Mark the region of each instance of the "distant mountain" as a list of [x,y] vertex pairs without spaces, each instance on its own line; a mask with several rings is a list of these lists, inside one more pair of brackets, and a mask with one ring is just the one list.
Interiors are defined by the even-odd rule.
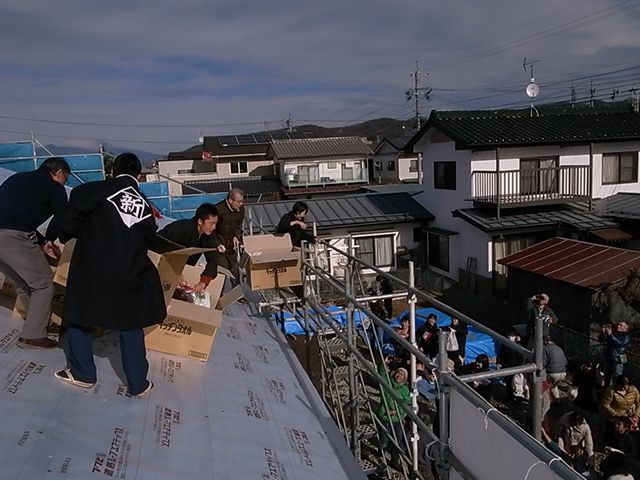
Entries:
[[[106,150],[113,155],[117,155],[124,152],[131,152],[138,156],[143,165],[150,165],[158,158],[162,156],[162,155],[146,151],[111,146]],[[98,149],[91,149],[76,147],[66,147],[49,144],[44,147],[54,155],[58,155],[89,154],[97,153]]]

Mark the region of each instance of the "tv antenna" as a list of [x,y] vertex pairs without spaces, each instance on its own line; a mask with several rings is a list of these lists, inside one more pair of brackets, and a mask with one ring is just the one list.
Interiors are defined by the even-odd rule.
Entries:
[[534,65],[540,61],[538,59],[527,62],[527,58],[524,56],[523,64],[523,68],[525,72],[528,70],[530,74],[530,82],[527,86],[525,90],[526,94],[530,99],[530,115],[532,118],[535,111],[536,116],[539,116],[539,112],[534,105],[534,100],[538,95],[540,91],[539,86],[535,83],[534,70]]
[[282,127],[287,133],[292,134],[295,130],[295,118],[292,118],[292,114],[290,112],[288,118],[280,122]]

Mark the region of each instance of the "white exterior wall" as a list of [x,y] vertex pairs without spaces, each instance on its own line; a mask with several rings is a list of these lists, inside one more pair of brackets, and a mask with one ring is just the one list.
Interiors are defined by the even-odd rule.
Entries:
[[413,157],[399,158],[397,164],[397,174],[400,181],[406,182],[417,181],[418,177],[418,171],[412,172],[410,170],[412,160],[417,160],[417,156]]
[[[362,159],[334,159],[336,160],[312,161],[303,162],[305,161],[282,162],[279,169],[280,179],[283,185],[289,185],[288,178],[290,174],[298,174],[298,167],[303,166],[318,165],[319,169],[319,179],[326,178],[337,183],[343,182],[342,177],[342,164],[349,168],[355,165],[360,165],[360,177],[354,178],[355,182],[358,178],[362,178],[362,181],[368,181],[368,173],[366,160]],[[329,168],[329,164],[335,164],[336,168]]]

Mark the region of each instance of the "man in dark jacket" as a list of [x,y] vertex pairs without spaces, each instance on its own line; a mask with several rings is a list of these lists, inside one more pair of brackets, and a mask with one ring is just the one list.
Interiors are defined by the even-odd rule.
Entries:
[[232,286],[238,283],[239,272],[237,254],[237,249],[242,240],[242,233],[241,229],[245,214],[244,203],[244,192],[239,189],[235,188],[230,190],[225,200],[217,204],[218,220],[215,233],[219,242],[225,249],[224,253],[219,256],[219,265],[229,270],[235,278],[232,282]]
[[86,388],[92,387],[97,379],[92,349],[93,337],[89,328],[97,327],[119,331],[122,361],[128,384],[128,392],[133,396],[143,396],[151,390],[153,383],[147,380],[148,364],[146,357],[143,328],[162,322],[167,313],[158,271],[146,254],[157,228],[148,202],[140,191],[137,179],[141,172],[141,165],[135,154],[123,153],[114,160],[112,179],[84,184],[73,190],[70,199],[69,210],[61,229],[61,241],[78,238],[70,264],[63,314],[68,339],[67,368],[54,373],[56,377],[65,382]]
[[308,207],[306,203],[297,200],[294,204],[290,212],[284,214],[276,227],[275,234],[281,234],[290,233],[292,244],[294,246],[300,247],[303,240],[314,244],[316,240],[313,234],[309,231],[309,227],[305,221],[305,217],[308,211]]
[[[70,167],[64,159],[59,157],[53,157],[46,160],[36,171],[17,173],[9,177],[0,187],[0,269],[2,273],[15,282],[18,294],[28,303],[26,320],[18,343],[18,347],[42,349],[57,347],[57,342],[47,337],[46,331],[51,315],[51,304],[54,292],[53,281],[53,274],[43,252],[54,258],[59,256],[59,252],[53,243],[58,237],[59,224],[58,219],[67,207],[67,196],[64,186],[70,173]],[[35,230],[53,214],[54,218],[50,223],[44,238]]]
[[[188,247],[215,248],[215,251],[205,252],[206,265],[200,277],[200,282],[192,286],[197,293],[202,292],[217,275],[219,251],[224,252],[224,247],[219,244],[215,232],[218,216],[216,207],[209,203],[204,203],[196,209],[195,216],[190,219],[177,220],[169,224],[158,232],[156,241],[151,249],[159,253],[163,253],[174,250]],[[199,253],[188,258],[187,264],[195,266],[200,257]]]

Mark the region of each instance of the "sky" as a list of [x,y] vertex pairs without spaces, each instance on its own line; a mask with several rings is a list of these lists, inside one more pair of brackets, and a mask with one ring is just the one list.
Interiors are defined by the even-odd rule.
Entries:
[[[279,128],[287,118],[297,125],[310,123],[335,127],[382,117],[407,119],[410,127],[416,102],[407,100],[406,91],[413,88],[417,61],[420,113],[426,117],[430,110],[459,110],[528,107],[529,99],[524,92],[531,74],[522,67],[525,58],[532,63],[535,80],[541,89],[535,103],[569,100],[574,85],[576,102],[585,104],[592,88],[594,97],[609,100],[614,90],[619,90],[616,100],[629,99],[631,88],[640,86],[640,0],[265,0],[111,0],[103,3],[72,0],[9,0],[0,4],[0,143],[35,138],[42,143],[93,148],[100,144],[147,150],[161,155],[195,145],[200,135],[238,134]],[[432,89],[428,99],[423,95],[428,87]]]

